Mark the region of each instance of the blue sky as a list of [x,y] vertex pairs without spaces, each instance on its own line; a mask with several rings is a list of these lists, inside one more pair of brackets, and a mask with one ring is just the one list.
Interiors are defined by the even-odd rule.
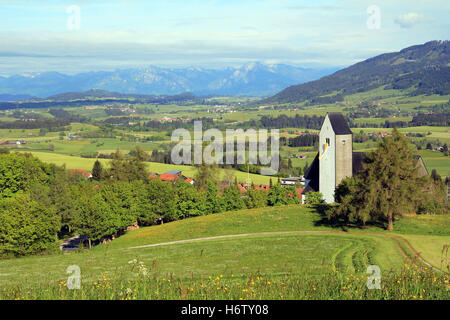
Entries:
[[[193,66],[216,68],[241,65],[247,62],[285,63],[308,67],[331,66],[347,66],[381,53],[397,51],[409,46],[433,40],[448,40],[450,35],[450,0],[409,1],[403,0],[344,0],[338,1],[264,0],[197,0],[193,1],[161,0],[51,0],[0,0],[0,75],[30,72],[57,71],[71,73],[93,70],[103,70],[150,65],[178,67]],[[67,21],[75,15],[66,10],[75,4],[80,10],[80,28],[68,28]],[[367,20],[375,17],[366,11],[374,4],[379,11],[379,28],[368,28]]]

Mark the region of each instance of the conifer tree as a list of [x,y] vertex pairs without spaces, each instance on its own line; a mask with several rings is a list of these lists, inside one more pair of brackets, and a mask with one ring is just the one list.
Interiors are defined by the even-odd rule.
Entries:
[[102,179],[103,173],[103,169],[102,165],[98,159],[97,159],[95,163],[94,164],[92,171],[92,179],[96,181],[100,181]]
[[409,140],[396,129],[394,129],[391,136],[383,139],[379,144],[377,149],[369,155],[362,174],[361,175],[362,197],[358,204],[358,210],[360,215],[371,215],[375,220],[382,219],[388,220],[387,230],[393,230],[395,219],[407,211],[413,209],[412,206],[416,201],[415,197],[419,194],[419,179],[412,150],[409,145]]

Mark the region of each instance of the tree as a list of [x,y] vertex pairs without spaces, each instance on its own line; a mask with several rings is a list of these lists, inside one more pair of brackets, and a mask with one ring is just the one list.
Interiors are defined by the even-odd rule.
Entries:
[[103,168],[101,162],[97,159],[94,164],[92,171],[92,179],[96,181],[98,181],[102,180],[103,176]]
[[125,159],[118,148],[115,153],[112,154],[112,159],[110,163],[110,167],[107,172],[107,176],[111,179],[118,181],[125,181],[146,180],[148,176],[148,173],[145,165],[142,159],[144,158],[143,151],[137,148],[130,159]]
[[277,206],[284,205],[289,203],[288,198],[288,193],[289,193],[287,189],[281,186],[282,185],[278,183],[272,187],[269,191],[269,193],[267,197],[267,202],[269,206]]
[[224,211],[240,210],[241,209],[245,208],[245,204],[243,200],[239,190],[236,185],[235,185],[225,188],[225,189],[221,198],[222,198],[223,203],[224,207]]
[[39,132],[39,136],[44,136],[48,133],[48,129],[44,128],[41,128]]
[[308,162],[306,162],[304,167],[303,170],[304,175],[306,175],[306,174],[308,171],[309,167]]
[[[342,202],[337,210],[338,213],[350,215],[354,219],[365,222],[369,220],[379,221],[387,221],[387,230],[393,230],[394,226],[394,221],[405,212],[411,212],[418,203],[418,197],[421,193],[420,187],[421,181],[418,175],[412,150],[409,145],[409,140],[404,136],[395,128],[392,132],[391,136],[385,138],[379,142],[376,150],[368,155],[364,168],[358,178],[360,180],[355,184],[347,184],[349,193],[340,195]],[[354,194],[354,197],[347,196],[350,192]],[[340,185],[337,190],[344,188],[344,185]]]
[[190,184],[184,181],[179,181],[176,185],[176,209],[178,212],[178,217],[182,218],[186,218],[190,217],[203,215],[207,213],[207,208],[205,198],[205,193],[199,191]]
[[[164,219],[165,222],[177,220],[180,216],[179,217],[179,213],[176,209],[176,199],[175,195],[174,186],[170,183],[162,181],[159,179],[151,179],[146,188],[147,190],[147,197],[149,212],[143,213],[141,215],[141,221],[142,219],[142,215],[147,215]],[[154,223],[153,220],[149,225]],[[147,217],[147,221],[150,222],[148,219]]]
[[110,178],[117,181],[124,181],[128,180],[128,174],[125,162],[125,160],[122,154],[118,148],[112,155],[112,159],[110,163],[110,167],[107,174],[108,178]]
[[110,228],[112,224],[111,219],[112,214],[110,206],[105,202],[101,194],[98,193],[92,196],[89,196],[85,194],[81,194],[81,197],[77,200],[77,205],[78,212],[75,223],[75,231],[81,235],[87,237],[89,244],[89,248],[92,248],[92,241],[96,241],[107,235],[112,235],[115,231]]
[[214,213],[218,213],[224,211],[224,204],[221,197],[217,196],[219,191],[215,184],[211,182],[208,182],[208,187],[206,193],[206,209],[208,214]]
[[267,198],[268,194],[266,191],[262,190],[249,189],[246,193],[246,196],[244,200],[247,208],[254,208],[265,207],[267,204]]
[[198,190],[203,190],[204,192],[207,188],[209,182],[211,182],[217,185],[219,181],[218,176],[218,170],[217,165],[213,164],[214,165],[205,164],[207,163],[202,163],[196,167],[196,172],[194,177],[195,183],[195,185]]
[[386,218],[388,225],[386,230],[393,230],[395,219],[400,216],[406,211],[411,210],[411,203],[415,201],[415,197],[418,192],[418,175],[413,152],[409,145],[409,140],[394,127],[392,135],[383,139],[379,144],[377,149],[369,155],[362,179],[362,183],[365,189],[365,203],[362,211],[368,211],[377,218]]
[[227,168],[223,177],[222,182],[225,185],[232,185],[235,177],[234,170]]
[[134,156],[131,157],[125,164],[126,169],[128,173],[128,181],[142,180],[146,180],[148,176],[148,172],[144,161],[149,157],[141,148],[137,146],[134,151]]
[[58,218],[53,207],[48,207],[35,201],[30,198],[29,194],[20,194],[13,198],[0,200],[0,255],[23,255],[37,253],[57,248],[57,233],[60,227]]
[[48,184],[51,178],[53,166],[45,164],[36,158],[35,158],[29,154],[2,154],[0,157],[0,198],[12,197],[17,193],[28,191],[34,184]]
[[431,175],[432,180],[435,181],[440,181],[442,180],[441,176],[437,173],[436,169],[433,169]]

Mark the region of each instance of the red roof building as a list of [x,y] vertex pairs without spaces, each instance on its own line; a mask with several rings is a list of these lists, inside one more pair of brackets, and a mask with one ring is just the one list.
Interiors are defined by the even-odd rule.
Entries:
[[75,175],[82,176],[88,178],[92,178],[92,174],[84,169],[73,169],[69,170],[69,176],[77,176]]

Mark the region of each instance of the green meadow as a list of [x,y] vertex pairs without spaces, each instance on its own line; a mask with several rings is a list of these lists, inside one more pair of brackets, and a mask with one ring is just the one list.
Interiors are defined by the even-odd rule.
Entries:
[[[404,217],[395,224],[398,230],[390,233],[379,228],[341,230],[328,225],[316,208],[295,205],[286,207],[245,210],[200,217],[129,231],[123,236],[91,250],[0,260],[0,298],[13,299],[246,299],[440,299],[448,297],[448,276],[444,272],[449,262],[442,249],[450,245],[450,220],[448,216]],[[377,265],[381,268],[382,290],[367,290],[366,283],[369,274],[365,271],[369,265]],[[76,265],[81,269],[81,290],[68,290],[67,266]],[[423,259],[415,259],[424,250]]]

